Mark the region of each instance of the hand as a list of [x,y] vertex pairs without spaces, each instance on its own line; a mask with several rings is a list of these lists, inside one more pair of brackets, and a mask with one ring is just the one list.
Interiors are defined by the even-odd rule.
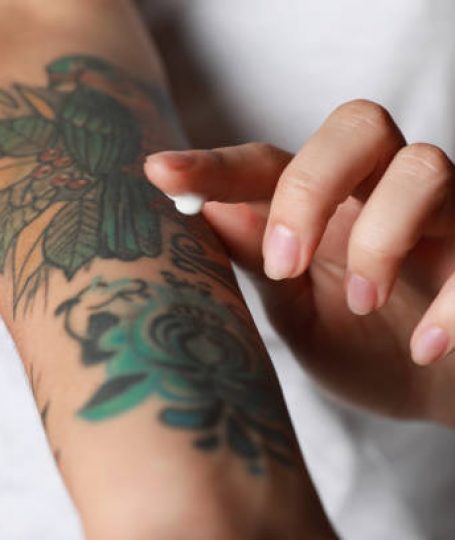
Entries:
[[454,166],[442,150],[429,144],[408,144],[386,110],[370,101],[356,100],[337,108],[295,156],[272,146],[256,143],[207,151],[163,152],[150,157],[145,165],[146,175],[164,192],[174,195],[190,192],[202,194],[211,202],[205,204],[204,215],[224,242],[232,258],[253,276],[272,322],[297,356],[325,387],[347,400],[393,416],[432,419],[455,426],[455,360],[453,352],[455,341],[455,204]]

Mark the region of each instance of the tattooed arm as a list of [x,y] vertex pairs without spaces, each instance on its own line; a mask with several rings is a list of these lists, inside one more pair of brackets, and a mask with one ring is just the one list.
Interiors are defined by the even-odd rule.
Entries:
[[242,301],[226,257],[200,217],[185,218],[177,214],[168,200],[146,181],[142,172],[143,156],[158,150],[185,146],[151,46],[129,2],[65,0],[57,2],[4,3],[1,38],[3,56],[0,98],[0,285],[2,313],[18,345],[58,466],[79,510],[88,539],[198,538],[329,538],[333,536],[303,465],[270,362]]

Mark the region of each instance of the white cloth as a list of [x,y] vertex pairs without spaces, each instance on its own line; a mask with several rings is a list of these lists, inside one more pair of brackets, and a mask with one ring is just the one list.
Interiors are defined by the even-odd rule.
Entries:
[[[409,141],[425,140],[442,146],[453,158],[455,153],[455,69],[454,1],[450,0],[384,0],[375,3],[356,0],[150,0],[146,10],[158,37],[174,83],[174,90],[193,141],[202,146],[262,139],[295,151],[336,105],[359,96],[381,102],[392,112]],[[329,513],[344,538],[351,540],[442,540],[455,538],[455,435],[438,427],[388,421],[339,407],[320,395],[268,326],[254,292],[242,278],[249,301],[278,370],[309,467]],[[78,540],[82,538],[76,515],[53,464],[19,360],[5,329],[0,325],[0,540]]]

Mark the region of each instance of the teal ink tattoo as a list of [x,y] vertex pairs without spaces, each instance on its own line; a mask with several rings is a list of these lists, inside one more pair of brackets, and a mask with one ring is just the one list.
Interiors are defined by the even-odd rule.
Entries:
[[83,366],[104,365],[106,376],[104,381],[77,413],[80,418],[90,421],[101,421],[123,413],[152,398],[159,399],[164,403],[159,417],[163,425],[193,434],[192,444],[199,450],[209,452],[225,447],[246,462],[251,473],[260,473],[266,469],[266,456],[288,466],[295,458],[295,448],[290,433],[289,420],[275,381],[265,367],[268,361],[264,348],[251,324],[246,324],[230,309],[213,298],[207,285],[193,285],[166,272],[167,285],[160,285],[137,279],[126,279],[108,283],[98,278],[79,293],[59,306],[55,315],[63,317],[66,333],[79,343]]

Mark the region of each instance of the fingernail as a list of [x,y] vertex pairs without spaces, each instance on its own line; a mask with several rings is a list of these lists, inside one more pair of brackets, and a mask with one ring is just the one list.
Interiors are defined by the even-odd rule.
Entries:
[[449,344],[449,337],[447,332],[443,328],[433,325],[428,327],[420,333],[418,335],[413,345],[412,355],[415,363],[421,365],[427,365],[437,360],[443,356],[447,349]]
[[277,280],[283,279],[291,275],[297,263],[299,255],[299,240],[295,234],[285,226],[277,223],[273,228],[266,240],[265,253],[264,270],[267,276],[272,279]]
[[350,273],[347,282],[347,303],[350,310],[357,315],[365,315],[374,310],[377,302],[377,294],[375,286],[367,279],[355,273]]
[[164,164],[174,169],[183,169],[188,167],[192,165],[194,161],[194,156],[189,152],[181,151],[177,152],[173,151],[165,151],[161,152],[147,156],[146,160],[148,164],[157,163]]

